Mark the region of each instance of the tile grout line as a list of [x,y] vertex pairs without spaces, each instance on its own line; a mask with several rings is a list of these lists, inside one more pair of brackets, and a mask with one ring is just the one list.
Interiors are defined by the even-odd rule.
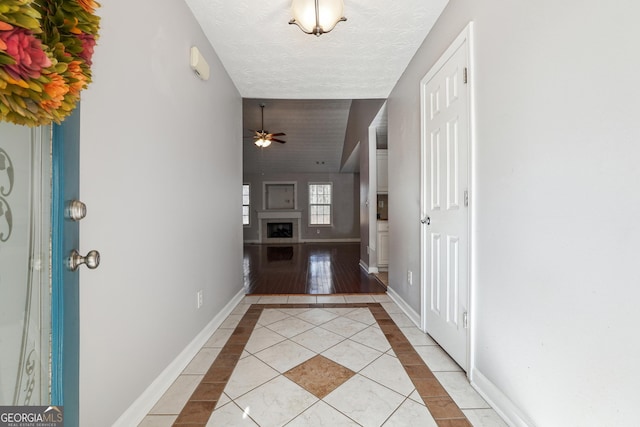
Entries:
[[439,427],[471,427],[470,423],[459,407],[445,390],[433,373],[422,359],[394,321],[379,302],[372,303],[307,303],[251,304],[194,392],[180,412],[173,426],[200,426],[205,427],[219,400],[264,309],[299,308],[368,308],[415,387],[418,393]]
[[172,426],[205,426],[214,410],[232,373],[240,358],[246,344],[264,308],[252,304],[243,316],[203,378],[179,414]]
[[376,307],[372,304],[370,310],[415,387],[418,393],[439,427],[471,427],[471,424],[459,407],[453,400],[427,365],[423,360],[395,322],[380,304]]

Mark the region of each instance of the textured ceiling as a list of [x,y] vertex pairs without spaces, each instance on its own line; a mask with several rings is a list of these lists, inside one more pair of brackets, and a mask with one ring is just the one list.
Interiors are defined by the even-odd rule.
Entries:
[[291,0],[186,0],[243,98],[316,99],[351,99],[386,98],[445,6],[448,0],[345,0],[344,14],[348,20],[338,24],[333,31],[318,37],[305,34],[295,25],[289,25]]
[[[345,0],[344,14],[348,20],[338,24],[333,31],[318,37],[305,34],[295,25],[289,25],[291,0],[186,0],[243,98],[243,173],[280,173],[339,172],[351,99],[387,98],[397,81],[449,0]],[[260,106],[265,103],[265,128],[272,133],[285,132],[285,144],[274,143],[264,150],[255,147],[250,129],[260,129]],[[384,110],[376,119],[378,145],[386,146],[386,114]],[[348,167],[345,172],[358,171],[356,164]]]

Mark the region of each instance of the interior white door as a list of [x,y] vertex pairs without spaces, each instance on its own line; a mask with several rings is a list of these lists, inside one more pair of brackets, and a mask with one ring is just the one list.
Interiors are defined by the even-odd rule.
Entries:
[[422,292],[423,296],[422,315],[423,327],[463,369],[468,370],[468,340],[467,317],[469,301],[469,217],[468,200],[469,178],[469,129],[470,125],[469,88],[467,83],[468,57],[468,40],[459,38],[449,49],[421,82],[422,116],[422,234]]

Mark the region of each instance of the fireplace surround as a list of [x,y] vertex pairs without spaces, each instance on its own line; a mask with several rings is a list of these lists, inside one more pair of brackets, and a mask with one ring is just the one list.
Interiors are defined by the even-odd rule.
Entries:
[[283,244],[298,243],[300,240],[300,229],[301,211],[258,211],[259,229],[260,243],[273,244]]

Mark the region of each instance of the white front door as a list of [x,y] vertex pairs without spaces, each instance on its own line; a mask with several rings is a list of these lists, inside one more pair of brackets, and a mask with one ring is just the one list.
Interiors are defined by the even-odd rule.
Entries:
[[469,220],[468,197],[469,186],[470,92],[468,83],[469,53],[468,33],[464,32],[450,47],[421,82],[422,162],[422,186],[421,205],[423,218],[421,230],[422,260],[422,326],[463,369],[467,370],[469,363],[469,344],[467,323],[469,302]]

